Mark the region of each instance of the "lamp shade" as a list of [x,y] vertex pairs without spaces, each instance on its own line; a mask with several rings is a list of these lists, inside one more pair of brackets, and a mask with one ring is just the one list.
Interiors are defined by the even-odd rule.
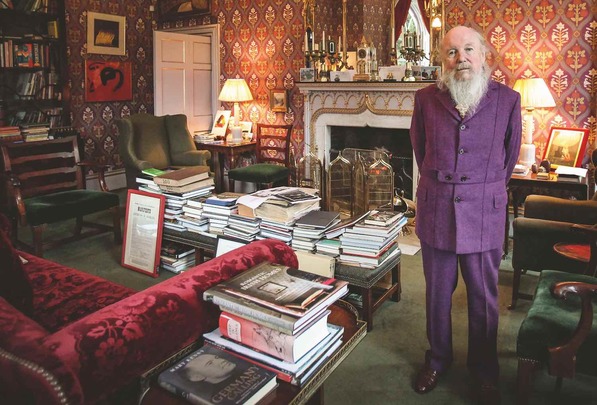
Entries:
[[249,88],[245,80],[243,79],[227,79],[219,95],[219,100],[225,102],[242,102],[254,100]]
[[515,83],[513,89],[521,94],[521,107],[528,109],[553,107],[557,106],[543,78],[527,78],[525,79],[518,79]]

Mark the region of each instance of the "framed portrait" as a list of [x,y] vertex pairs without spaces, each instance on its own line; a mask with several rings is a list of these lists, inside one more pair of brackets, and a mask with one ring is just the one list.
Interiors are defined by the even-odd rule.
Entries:
[[300,82],[314,82],[315,80],[315,69],[313,68],[300,68]]
[[126,53],[125,43],[126,33],[126,17],[94,12],[88,12],[87,21],[87,53],[94,54],[103,54],[124,56]]
[[157,4],[160,21],[167,21],[179,18],[185,18],[197,15],[211,14],[211,4],[212,0],[159,0]]
[[274,89],[270,91],[270,109],[274,112],[287,112],[288,108],[288,94],[287,90],[283,89]]
[[212,127],[211,134],[219,136],[225,136],[229,122],[231,114],[231,110],[218,110],[214,118]]
[[132,62],[92,60],[85,60],[85,102],[119,101],[132,100]]
[[583,128],[552,127],[549,135],[543,157],[543,160],[548,160],[552,164],[575,167],[580,167],[582,163],[589,133],[589,129]]
[[128,190],[122,256],[121,265],[125,267],[153,277],[158,277],[164,215],[165,196],[136,190]]

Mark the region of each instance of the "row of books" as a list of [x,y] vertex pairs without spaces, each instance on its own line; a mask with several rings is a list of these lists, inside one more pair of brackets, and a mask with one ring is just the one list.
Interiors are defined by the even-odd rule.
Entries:
[[45,71],[37,71],[21,74],[19,75],[14,90],[14,99],[21,99],[52,100],[61,100],[61,93],[55,91],[55,85],[47,83]]
[[4,68],[17,67],[33,68],[42,67],[50,67],[50,45],[36,42],[23,42],[20,40],[6,39],[0,43],[0,67]]
[[40,110],[30,111],[21,110],[16,112],[6,120],[6,126],[17,126],[29,124],[46,124],[50,127],[57,127],[62,125],[62,107],[54,107]]
[[7,9],[12,9],[25,11],[30,12],[34,12],[47,13],[49,6],[49,0],[2,0],[0,3],[0,9],[6,8]]

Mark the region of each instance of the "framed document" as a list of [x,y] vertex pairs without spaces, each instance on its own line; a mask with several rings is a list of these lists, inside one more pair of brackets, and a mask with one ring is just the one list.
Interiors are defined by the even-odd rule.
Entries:
[[128,190],[122,257],[121,266],[155,277],[158,276],[163,225],[165,196],[134,190]]

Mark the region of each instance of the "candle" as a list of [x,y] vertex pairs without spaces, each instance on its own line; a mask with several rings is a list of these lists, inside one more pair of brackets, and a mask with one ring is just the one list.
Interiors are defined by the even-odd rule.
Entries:
[[317,51],[319,50],[319,44],[314,44],[314,50]]
[[395,42],[394,37],[395,39],[395,29],[396,28],[392,27],[391,32],[391,43],[393,46]]
[[338,37],[338,42],[337,42],[339,50],[339,53],[342,49],[343,51],[343,48],[341,40],[341,36]]
[[309,33],[305,32],[304,43],[304,51],[307,52],[308,52],[308,34]]
[[311,49],[314,50],[315,50],[314,41],[315,41],[314,38],[314,32],[312,32],[311,35]]

